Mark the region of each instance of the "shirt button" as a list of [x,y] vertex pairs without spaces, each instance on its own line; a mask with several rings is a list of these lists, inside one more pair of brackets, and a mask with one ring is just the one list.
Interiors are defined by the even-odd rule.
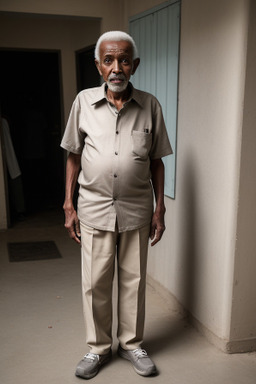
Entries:
[[114,174],[115,179],[117,176],[117,174]]
[[118,155],[118,152],[115,152],[115,155]]
[[119,131],[116,131],[116,134],[119,134]]

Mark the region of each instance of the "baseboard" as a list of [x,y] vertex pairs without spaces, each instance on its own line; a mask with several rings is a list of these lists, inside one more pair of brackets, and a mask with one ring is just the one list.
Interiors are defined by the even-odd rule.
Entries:
[[256,352],[256,338],[245,339],[241,340],[228,340],[220,338],[207,328],[182,306],[182,304],[164,287],[158,282],[148,275],[147,280],[148,284],[162,297],[165,299],[166,305],[179,314],[183,318],[187,318],[189,323],[202,335],[212,344],[224,352],[230,354],[241,353]]
[[227,343],[227,352],[230,353],[244,353],[255,352],[256,350],[256,338],[251,338],[249,339],[241,340],[237,340],[231,341]]

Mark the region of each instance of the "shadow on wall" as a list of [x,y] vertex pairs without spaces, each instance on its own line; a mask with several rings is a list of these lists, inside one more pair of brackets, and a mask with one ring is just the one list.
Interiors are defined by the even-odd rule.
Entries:
[[177,268],[177,272],[179,275],[178,279],[180,288],[180,297],[182,304],[185,308],[187,310],[193,314],[194,310],[198,304],[197,287],[200,270],[200,261],[198,256],[199,250],[200,236],[203,236],[199,232],[199,219],[198,215],[200,202],[198,192],[197,174],[195,162],[193,154],[188,152],[186,156],[187,160],[184,166],[186,171],[183,174],[184,179],[182,183],[184,191],[183,192],[183,217],[181,220],[182,226],[179,230],[182,235],[183,242],[180,244],[179,261],[179,268]]
[[[176,232],[180,234],[178,247],[179,249],[175,269],[178,292],[178,298],[184,310],[177,319],[177,315],[162,318],[158,318],[157,329],[154,329],[150,337],[148,335],[145,341],[145,346],[152,355],[171,346],[175,349],[188,334],[189,326],[187,320],[189,313],[193,314],[197,309],[201,295],[198,294],[198,285],[202,279],[202,268],[200,255],[203,242],[202,239],[203,234],[199,233],[202,219],[207,223],[205,216],[200,205],[200,186],[198,180],[198,175],[197,162],[192,151],[188,149],[186,153],[186,160],[184,164],[183,180],[181,180],[182,189],[181,196],[182,204],[183,208],[179,219],[180,225]],[[205,225],[205,233],[207,233],[207,228]]]

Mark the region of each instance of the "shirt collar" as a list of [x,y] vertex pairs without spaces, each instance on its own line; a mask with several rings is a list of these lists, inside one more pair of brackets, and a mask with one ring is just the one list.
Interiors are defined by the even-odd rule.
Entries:
[[105,98],[106,98],[105,91],[105,84],[107,83],[103,83],[100,87],[98,87],[95,93],[93,99],[92,97],[92,101],[91,105],[93,105],[101,101]]
[[[107,100],[106,91],[106,83],[104,82],[97,90],[92,100],[91,106],[92,105],[94,105],[100,102],[105,99],[106,100]],[[133,100],[142,107],[143,107],[143,103],[140,92],[135,88],[133,86],[130,82],[129,85],[131,87],[132,91],[131,96],[128,102],[131,100]]]

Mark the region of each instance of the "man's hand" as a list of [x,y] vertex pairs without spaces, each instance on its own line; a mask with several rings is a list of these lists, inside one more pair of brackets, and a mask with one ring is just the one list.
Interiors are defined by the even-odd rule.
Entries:
[[63,207],[65,214],[65,226],[68,231],[70,237],[80,245],[80,229],[78,217],[73,205],[73,198],[74,192],[78,177],[81,165],[81,155],[72,153],[69,153],[66,166],[66,184],[65,199]]
[[70,238],[71,238],[76,242],[79,244],[80,244],[81,233],[80,232],[80,227],[79,222],[76,211],[75,210],[73,204],[69,204],[69,205],[64,203],[63,210],[64,208],[65,216],[65,227],[68,231]]
[[155,211],[153,215],[151,223],[150,237],[151,241],[152,239],[151,246],[153,246],[158,242],[159,242],[165,230],[165,226],[164,219],[165,209],[160,211]]

